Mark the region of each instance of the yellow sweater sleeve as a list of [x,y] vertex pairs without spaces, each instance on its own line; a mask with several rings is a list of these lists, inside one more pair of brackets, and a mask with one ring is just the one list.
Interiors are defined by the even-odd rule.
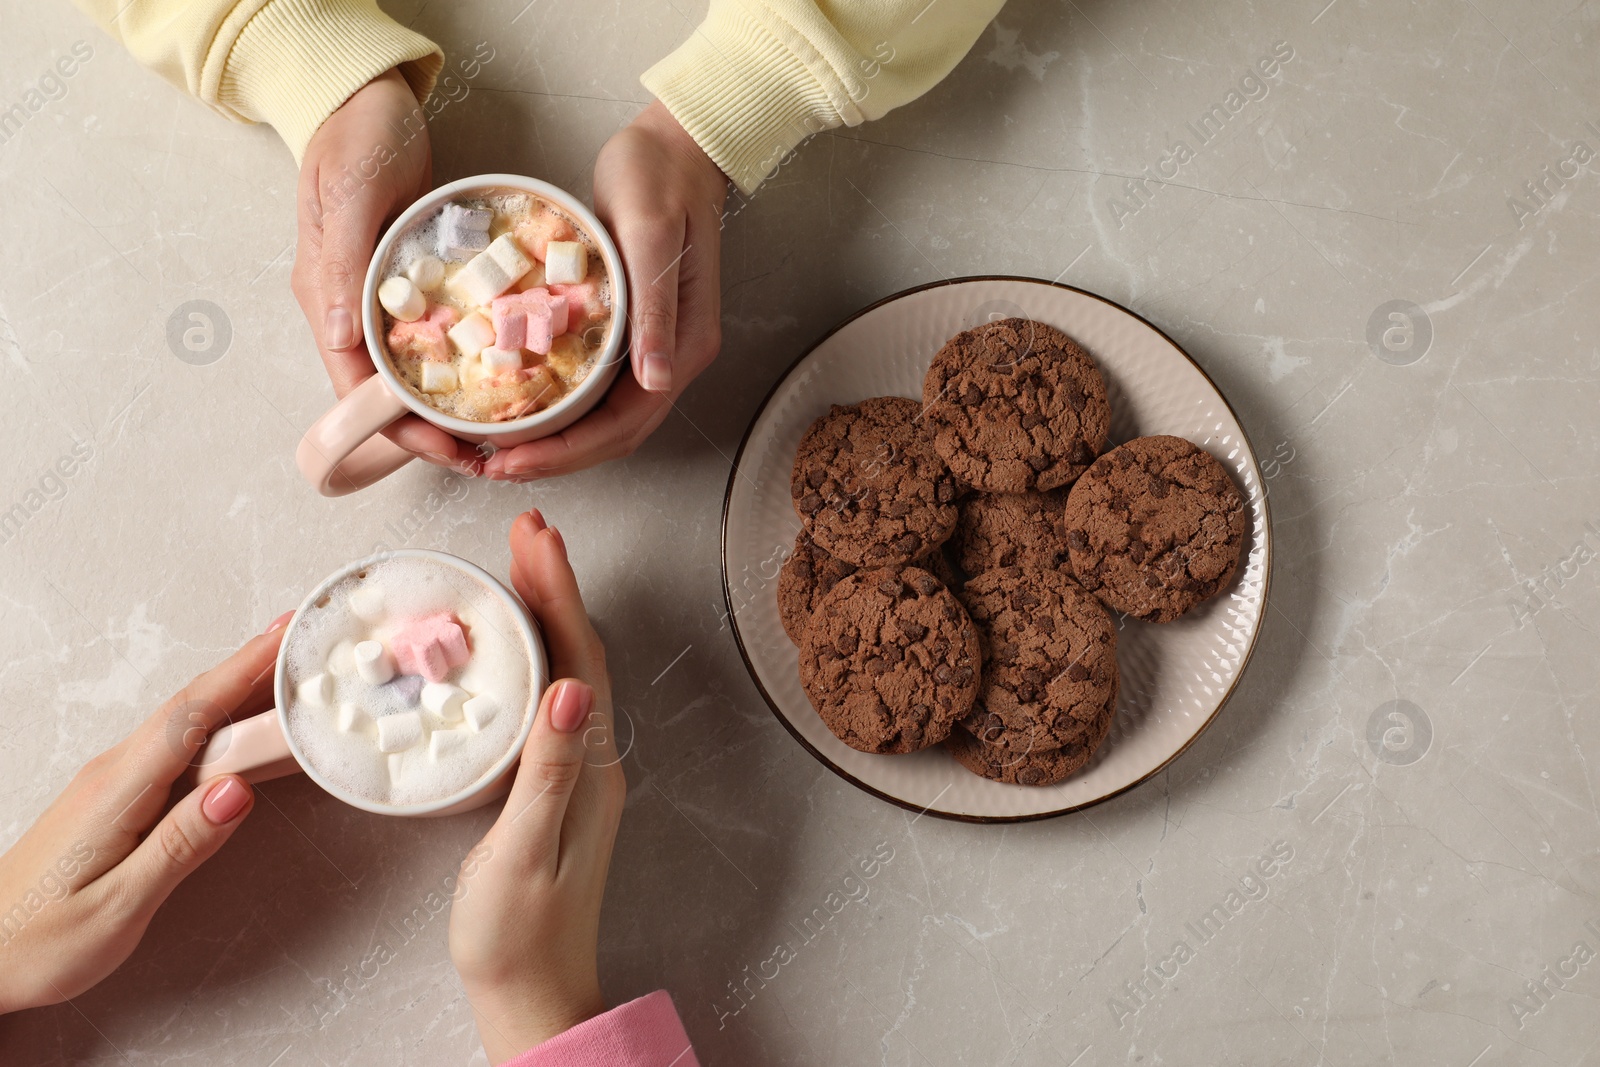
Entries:
[[955,67],[1002,5],[1004,0],[712,0],[705,20],[682,46],[645,73],[641,80],[745,194],[752,192],[803,139],[820,130],[873,120],[927,92]]
[[232,120],[272,124],[300,162],[308,141],[325,119],[365,83],[397,65],[420,102],[426,100],[443,65],[443,54],[431,41],[399,25],[380,11],[375,0],[74,0],[139,61]]

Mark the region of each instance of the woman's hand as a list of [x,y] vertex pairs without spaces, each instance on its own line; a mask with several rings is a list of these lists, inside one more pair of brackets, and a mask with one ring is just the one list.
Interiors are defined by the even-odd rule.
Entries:
[[658,100],[607,142],[596,161],[594,181],[595,211],[614,237],[625,265],[630,298],[629,318],[632,376],[621,376],[602,404],[562,433],[498,452],[486,461],[483,472],[495,479],[522,481],[558,476],[630,454],[663,422],[674,401],[715,358],[720,348],[720,253],[721,217],[728,179]]
[[253,789],[237,776],[223,776],[189,791],[163,816],[172,788],[212,729],[271,705],[273,667],[287,614],[219,666],[195,679],[127,738],[89,762],[0,862],[0,1013],[60,1002],[81,994],[113,972],[133,952],[156,911],[178,884],[221,848],[253,807]]
[[610,688],[603,646],[589,621],[560,535],[535,510],[516,519],[511,532],[512,582],[542,629],[556,681],[546,689],[512,789],[500,817],[463,866],[450,921],[449,944],[491,1064],[499,1064],[606,1010],[600,994],[597,967],[599,917],[608,866],[625,798],[625,783],[614,745]]
[[[382,228],[431,187],[431,148],[424,112],[399,70],[389,70],[360,89],[322,124],[307,146],[299,178],[298,242],[291,286],[311,328],[336,395],[341,398],[376,372],[363,341],[361,299],[366,273]],[[431,462],[471,475],[477,473],[480,457],[475,447],[414,415],[405,416],[383,431],[396,444]]]

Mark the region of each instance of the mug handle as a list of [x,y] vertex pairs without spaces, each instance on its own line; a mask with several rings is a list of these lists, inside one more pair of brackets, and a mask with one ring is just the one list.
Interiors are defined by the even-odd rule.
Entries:
[[333,497],[347,495],[375,483],[411,461],[413,455],[379,434],[408,410],[380,374],[373,374],[329,409],[305,432],[297,448],[296,461],[301,474],[324,496]]
[[211,734],[192,765],[195,782],[202,782],[222,774],[236,774],[253,784],[299,772],[303,769],[293,755],[283,732],[281,718],[274,709],[224,726]]

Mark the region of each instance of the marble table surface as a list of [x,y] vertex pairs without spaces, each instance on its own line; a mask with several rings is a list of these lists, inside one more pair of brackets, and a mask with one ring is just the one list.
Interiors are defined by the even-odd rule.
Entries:
[[[93,58],[0,146],[0,366],[8,397],[0,510],[14,517],[1,538],[0,845],[14,841],[79,767],[339,565],[382,544],[443,548],[505,574],[507,523],[534,503],[565,531],[632,730],[628,801],[605,902],[600,971],[612,1001],[669,988],[705,1064],[1397,1064],[1451,1067],[1599,1063],[1600,928],[1596,694],[1600,264],[1600,3],[1559,0],[1200,2],[1012,1],[944,84],[882,122],[819,135],[726,222],[723,354],[637,456],[557,482],[523,487],[477,483],[418,464],[351,499],[321,500],[295,474],[292,448],[332,395],[288,287],[294,240],[294,164],[272,131],[224,122],[141,68],[64,0],[0,4],[0,105],[8,106],[80,40]],[[723,623],[718,522],[731,456],[762,395],[795,355],[841,318],[889,293],[942,278],[991,272],[1062,280],[1126,304],[1182,343],[1228,395],[1265,462],[1277,558],[1264,634],[1238,691],[1210,730],[1166,771],[1115,801],[1043,823],[984,827],[919,817],[859,792],[806,755],[763,704]],[[234,842],[177,892],[124,968],[74,1003],[0,1019],[5,1064],[428,1064],[484,1062],[431,899],[494,813],[418,822],[362,814],[298,778],[272,782]],[[648,99],[636,75],[691,31],[699,7],[626,0],[592,9],[506,0],[388,6],[455,56],[491,41],[495,57],[434,120],[435,179],[508,169],[586,191],[597,148]],[[168,323],[193,300],[213,303],[230,341],[205,361],[175,356]],[[870,854],[890,857],[869,882],[846,880]],[[823,924],[804,924],[836,892],[846,903]],[[629,27],[601,44],[597,20]]]

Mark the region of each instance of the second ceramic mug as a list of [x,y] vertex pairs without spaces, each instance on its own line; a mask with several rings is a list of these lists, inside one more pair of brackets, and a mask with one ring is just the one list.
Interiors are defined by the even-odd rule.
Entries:
[[[324,790],[351,805],[374,813],[415,817],[449,815],[478,808],[508,792],[544,690],[549,681],[548,660],[536,623],[530,618],[520,599],[486,571],[454,555],[430,550],[406,549],[381,553],[344,566],[317,585],[296,610],[283,634],[274,674],[275,709],[229,724],[213,732],[194,762],[193,774],[197,782],[232,772],[253,783],[304,772]],[[468,786],[436,799],[405,805],[381,803],[338,785],[316,767],[295,740],[289,724],[290,688],[288,664],[298,625],[340,581],[387,560],[421,559],[452,568],[504,604],[526,646],[529,670],[529,702],[514,741],[492,767]]]
[[[561,432],[600,402],[615,377],[625,354],[628,292],[621,258],[607,230],[581,201],[558,187],[528,176],[489,174],[463,178],[435,189],[411,205],[394,221],[378,243],[365,278],[361,312],[364,341],[377,373],[355,388],[321,416],[301,438],[295,458],[302,475],[325,496],[341,496],[365,488],[405,465],[415,457],[381,435],[381,430],[411,412],[461,439],[507,448]],[[529,193],[559,208],[579,223],[595,241],[608,276],[612,305],[612,318],[607,338],[587,377],[553,406],[520,419],[497,423],[474,422],[444,414],[412,394],[401,381],[386,356],[383,313],[376,294],[392,247],[413,224],[458,196],[494,188]]]

